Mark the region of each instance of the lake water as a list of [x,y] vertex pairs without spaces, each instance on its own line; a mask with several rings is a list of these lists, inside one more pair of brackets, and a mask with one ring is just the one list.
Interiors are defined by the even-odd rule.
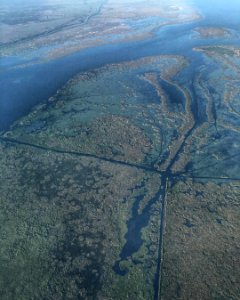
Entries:
[[36,104],[47,101],[66,81],[79,72],[102,66],[105,64],[129,60],[151,55],[164,54],[172,54],[183,55],[189,59],[192,63],[183,73],[184,79],[187,83],[202,61],[202,54],[192,51],[193,47],[212,44],[239,44],[239,39],[237,36],[233,39],[216,39],[208,40],[193,38],[192,37],[194,27],[212,25],[222,27],[226,27],[237,31],[240,27],[240,2],[236,0],[231,0],[227,2],[223,0],[218,1],[210,0],[198,0],[194,2],[203,15],[203,19],[187,24],[175,25],[167,26],[157,31],[152,39],[139,42],[134,42],[103,46],[85,50],[48,62],[33,65],[22,68],[9,68],[25,61],[23,57],[7,57],[1,59],[0,85],[1,89],[0,108],[0,131],[7,130],[12,123],[30,111]]

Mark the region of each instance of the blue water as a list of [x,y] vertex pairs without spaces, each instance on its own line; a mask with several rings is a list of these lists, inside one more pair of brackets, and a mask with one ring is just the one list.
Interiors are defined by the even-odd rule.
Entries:
[[233,39],[218,39],[208,40],[192,38],[192,31],[195,27],[211,25],[223,27],[238,31],[240,27],[240,1],[236,0],[231,0],[227,2],[224,0],[197,0],[193,2],[200,10],[203,16],[203,19],[187,24],[167,26],[156,31],[153,38],[145,41],[103,46],[84,50],[68,56],[47,62],[19,68],[12,69],[8,68],[24,62],[24,58],[14,57],[6,57],[1,59],[0,86],[1,90],[0,107],[0,131],[7,130],[13,122],[27,113],[37,104],[46,101],[50,97],[68,80],[78,72],[98,67],[108,63],[120,62],[125,60],[129,60],[151,55],[164,54],[176,54],[186,56],[191,62],[183,75],[185,82],[189,81],[202,63],[202,57],[201,53],[191,51],[193,47],[212,44],[240,44],[237,36]]

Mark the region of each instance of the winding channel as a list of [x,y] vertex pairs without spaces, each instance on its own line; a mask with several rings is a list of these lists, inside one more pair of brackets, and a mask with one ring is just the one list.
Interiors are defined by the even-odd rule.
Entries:
[[[207,15],[212,16],[209,7],[203,20],[189,24],[169,26],[157,32],[151,40],[146,41],[98,47],[82,51],[54,61],[19,69],[5,69],[6,73],[0,72],[0,83],[2,87],[2,96],[0,102],[0,131],[5,132],[15,120],[24,115],[35,105],[50,97],[70,78],[81,71],[90,70],[104,65],[157,54],[171,54],[182,55],[188,58],[191,63],[182,73],[185,77],[185,82],[191,81],[202,62],[202,54],[192,51],[193,47],[212,44],[229,44],[229,40],[208,40],[191,38],[192,29],[200,25],[207,25],[212,22]],[[214,180],[240,180],[239,178],[194,176],[193,171],[173,174],[172,168],[184,151],[187,140],[202,121],[198,107],[198,101],[194,93],[194,88],[191,83],[189,87],[192,93],[191,102],[191,110],[194,120],[192,125],[185,133],[183,140],[179,145],[174,155],[170,160],[165,170],[161,171],[155,168],[86,153],[71,151],[34,144],[19,140],[0,136],[0,142],[5,143],[17,144],[46,151],[50,151],[61,154],[66,154],[95,159],[111,163],[135,168],[154,173],[159,174],[159,188],[156,194],[151,198],[141,214],[137,212],[144,195],[136,197],[132,210],[132,215],[127,224],[128,230],[125,236],[126,242],[120,254],[120,259],[115,264],[113,268],[118,275],[125,275],[128,270],[120,270],[120,262],[139,250],[142,244],[141,231],[148,222],[153,204],[158,200],[161,204],[159,236],[158,262],[154,285],[154,300],[161,300],[161,280],[163,256],[164,232],[166,218],[167,194],[168,182],[178,179],[194,178]],[[162,80],[161,85],[173,101],[183,103],[184,95],[174,87],[167,82]],[[87,18],[85,22],[100,12],[101,6],[95,13]],[[54,33],[62,28],[57,28],[51,32],[43,33],[48,34]],[[81,23],[65,24],[67,26],[74,26]],[[23,78],[19,85],[17,82],[18,78]],[[216,125],[216,114],[213,110]],[[132,238],[133,234],[135,239],[133,244]],[[220,21],[214,20],[216,25]],[[64,65],[64,72],[61,71]],[[181,38],[181,43],[177,43]]]

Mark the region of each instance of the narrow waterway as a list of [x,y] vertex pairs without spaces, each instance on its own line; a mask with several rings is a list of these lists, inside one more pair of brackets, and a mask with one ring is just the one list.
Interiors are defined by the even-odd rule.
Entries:
[[[157,31],[152,39],[144,41],[103,46],[84,50],[68,56],[51,61],[22,68],[9,68],[20,62],[12,58],[4,58],[1,63],[2,69],[0,73],[1,96],[0,103],[0,131],[7,130],[14,121],[26,114],[38,103],[44,102],[56,92],[63,84],[77,73],[99,67],[108,64],[130,60],[152,55],[165,54],[171,54],[182,55],[188,59],[190,63],[177,77],[180,83],[186,86],[190,91],[192,98],[191,110],[194,117],[194,123],[187,131],[174,156],[170,161],[165,171],[161,172],[153,168],[96,156],[92,154],[49,148],[21,141],[5,138],[0,138],[2,142],[19,144],[37,148],[43,150],[89,157],[106,161],[112,163],[141,169],[147,172],[154,172],[159,174],[159,190],[150,200],[142,212],[138,214],[138,208],[146,195],[142,194],[135,199],[131,217],[127,223],[127,232],[125,236],[126,242],[120,254],[119,259],[115,264],[113,268],[116,273],[123,276],[129,271],[120,269],[120,263],[130,257],[139,250],[143,243],[141,232],[148,223],[151,213],[151,207],[159,200],[161,205],[159,236],[159,254],[156,274],[154,284],[154,300],[159,300],[161,293],[161,274],[162,270],[165,215],[167,200],[167,187],[168,181],[187,177],[203,179],[215,179],[211,177],[194,177],[194,173],[176,174],[172,174],[172,168],[183,152],[185,144],[194,131],[201,123],[205,117],[199,108],[199,103],[196,97],[193,85],[193,80],[200,66],[204,64],[202,53],[193,51],[193,47],[218,44],[231,44],[240,45],[239,38],[229,39],[203,39],[194,37],[193,29],[199,26],[225,26],[237,31],[239,27],[240,1],[233,0],[227,8],[229,14],[234,6],[234,13],[232,18],[226,18],[226,2],[222,0],[217,2],[196,0],[196,5],[201,9],[204,19],[188,24],[167,26]],[[184,106],[184,95],[168,82],[160,79],[160,84],[173,104],[180,104]],[[226,181],[230,178],[220,178]]]

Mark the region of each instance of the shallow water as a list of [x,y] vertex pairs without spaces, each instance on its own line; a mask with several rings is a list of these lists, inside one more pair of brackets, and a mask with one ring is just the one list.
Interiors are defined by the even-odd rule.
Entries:
[[[192,63],[183,74],[184,81],[188,82],[196,71],[202,59],[202,55],[196,52],[192,51],[193,47],[212,44],[239,44],[239,38],[231,39],[201,39],[193,38],[193,29],[198,26],[205,26],[213,24],[216,26],[226,26],[232,29],[237,29],[240,24],[238,10],[240,6],[239,2],[231,0],[226,9],[225,1],[217,1],[196,1],[196,6],[200,8],[204,18],[199,21],[187,24],[175,25],[167,26],[157,31],[152,39],[139,42],[132,42],[98,47],[91,49],[86,49],[65,57],[59,58],[55,60],[33,65],[20,68],[11,68],[27,60],[23,57],[6,57],[1,59],[2,72],[0,72],[1,99],[0,102],[0,130],[7,130],[12,123],[27,113],[37,104],[45,101],[51,96],[69,79],[76,74],[81,71],[99,67],[105,64],[129,60],[151,55],[168,54],[176,54],[186,56]],[[231,18],[227,17],[231,11]]]

